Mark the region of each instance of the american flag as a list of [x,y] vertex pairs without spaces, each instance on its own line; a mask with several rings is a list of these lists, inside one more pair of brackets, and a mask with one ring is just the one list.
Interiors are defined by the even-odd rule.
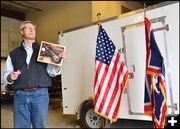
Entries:
[[98,114],[112,121],[116,121],[117,119],[121,101],[122,95],[129,77],[128,75],[128,71],[122,58],[118,50],[113,43],[101,25],[99,27],[99,31],[97,39],[96,54],[96,70],[94,82],[94,91],[95,95],[94,102],[94,111]]
[[164,128],[166,112],[167,112],[167,101],[166,96],[165,77],[165,71],[164,60],[159,49],[155,40],[154,33],[152,29],[151,31],[151,24],[147,17],[144,18],[145,26],[146,46],[146,69],[145,86],[145,90],[144,107],[144,111],[147,115],[151,116],[154,124],[154,127],[159,128]]

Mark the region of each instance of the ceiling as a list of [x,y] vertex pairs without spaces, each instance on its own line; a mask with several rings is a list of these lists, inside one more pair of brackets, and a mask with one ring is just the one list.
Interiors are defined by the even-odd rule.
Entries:
[[41,1],[1,1],[1,8],[12,10],[22,12],[24,13],[28,11],[44,11],[38,7]]
[[[44,2],[48,2],[46,1],[1,1],[1,8],[12,10],[22,12],[24,13],[28,11],[43,11],[41,4]],[[145,2],[146,6],[148,6],[162,2],[163,1],[136,1],[138,2],[143,5],[141,6],[143,6]]]
[[159,1],[153,0],[155,1],[138,1],[139,3],[143,5],[146,4],[146,6],[148,6],[156,4],[163,2],[165,1]]

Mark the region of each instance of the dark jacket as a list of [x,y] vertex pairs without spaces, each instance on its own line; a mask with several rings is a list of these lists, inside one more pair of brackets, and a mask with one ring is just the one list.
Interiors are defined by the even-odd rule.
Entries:
[[46,70],[47,68],[47,64],[39,62],[37,62],[37,59],[40,46],[37,42],[32,43],[33,53],[31,57],[29,65],[26,63],[26,59],[27,55],[26,51],[24,48],[23,44],[21,42],[21,46],[13,50],[10,54],[11,60],[13,65],[14,71],[20,70],[21,72],[17,80],[15,80],[13,84],[14,90],[17,90],[27,88],[50,87],[52,82],[51,83],[51,79]]

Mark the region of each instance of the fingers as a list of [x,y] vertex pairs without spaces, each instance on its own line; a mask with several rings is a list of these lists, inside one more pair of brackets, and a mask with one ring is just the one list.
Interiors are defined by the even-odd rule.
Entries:
[[15,71],[14,73],[18,75],[21,74],[21,71],[19,70]]
[[67,53],[65,52],[61,53],[63,54],[63,58],[66,59],[67,57]]
[[20,70],[18,70],[16,71],[11,73],[10,76],[11,80],[16,80],[21,73]]
[[63,58],[64,59],[68,58],[67,57],[67,54],[64,50],[62,53],[61,52],[59,56]]
[[61,70],[61,66],[58,66],[54,65],[54,68],[57,73]]

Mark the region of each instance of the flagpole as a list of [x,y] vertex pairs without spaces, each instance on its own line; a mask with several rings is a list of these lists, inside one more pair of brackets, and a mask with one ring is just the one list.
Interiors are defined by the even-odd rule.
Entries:
[[[110,126],[112,123],[112,121],[110,121],[107,119],[105,119],[105,120],[102,126],[104,126],[101,128],[110,128]],[[97,13],[98,21],[97,20],[98,28],[98,34],[100,30],[100,26],[101,24],[100,19],[101,13]]]
[[[100,23],[101,25],[100,20],[101,13],[97,13],[98,21],[97,20],[98,27],[100,27]],[[97,29],[99,30],[99,28]]]
[[[98,21],[97,20],[98,28],[98,34],[100,30],[100,28],[99,30],[100,26],[100,19],[101,13],[97,13]],[[109,126],[105,120],[102,124],[102,128],[106,128],[106,126],[109,127]]]
[[147,7],[144,1],[144,16],[145,18],[146,14]]
[[[153,128],[156,128],[156,125],[154,119],[154,96],[155,98],[154,93],[154,89],[153,76],[151,75],[147,75],[151,77],[151,85],[150,83],[151,89],[151,101],[152,115],[152,124]],[[144,17],[146,17],[146,13],[147,7],[145,1],[144,3]]]

